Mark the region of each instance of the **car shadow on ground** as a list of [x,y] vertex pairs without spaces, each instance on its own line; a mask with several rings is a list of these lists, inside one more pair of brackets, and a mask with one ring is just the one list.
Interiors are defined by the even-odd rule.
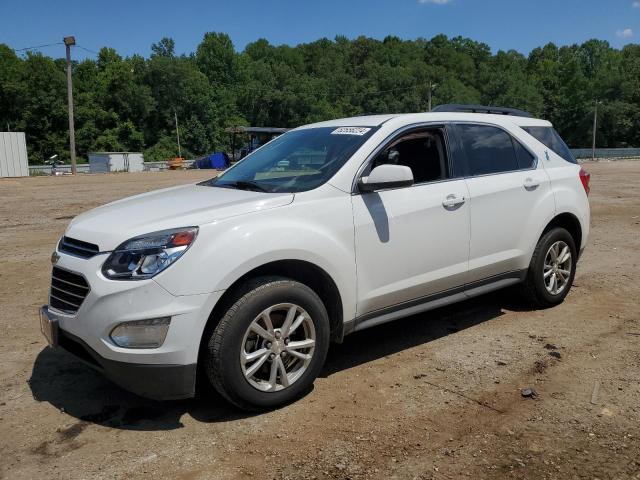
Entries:
[[[221,397],[210,391],[198,395],[195,399],[166,402],[158,402],[142,398],[121,389],[95,371],[64,351],[45,348],[37,355],[29,382],[34,399],[48,403],[86,425],[92,423],[119,429],[153,431],[178,429],[183,426],[181,419],[185,413],[200,422],[227,422],[237,420],[260,414],[243,412],[230,405]],[[514,299],[510,289],[417,315],[347,336],[343,344],[331,346],[325,366],[320,376],[326,378],[337,372],[357,366],[455,333],[501,316],[504,310],[522,310],[524,306]]]
[[506,289],[427,312],[418,314],[374,327],[347,336],[342,344],[333,345],[329,352],[321,377],[327,377],[335,373],[447,336],[501,316],[505,310],[518,311],[530,310],[518,297],[516,290]]
[[161,402],[143,398],[122,389],[107,379],[101,374],[63,350],[44,348],[36,358],[29,383],[33,397],[36,401],[47,402],[62,412],[76,418],[82,422],[94,423],[114,428],[132,430],[170,430],[184,427],[180,419],[187,413],[197,420],[204,422],[223,422],[241,419],[251,415],[236,409],[215,393],[207,391],[200,394],[194,399]]

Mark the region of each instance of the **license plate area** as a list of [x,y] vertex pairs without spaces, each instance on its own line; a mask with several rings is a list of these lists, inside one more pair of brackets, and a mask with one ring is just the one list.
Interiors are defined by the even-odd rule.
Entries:
[[42,333],[46,339],[50,347],[54,348],[58,346],[58,323],[57,319],[51,317],[48,311],[47,306],[42,306],[39,313],[40,324],[40,328]]

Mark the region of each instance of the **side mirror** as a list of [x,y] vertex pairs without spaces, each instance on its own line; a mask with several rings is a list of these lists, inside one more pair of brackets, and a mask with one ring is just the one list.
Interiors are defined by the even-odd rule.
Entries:
[[378,190],[410,186],[414,184],[414,180],[412,172],[410,168],[406,166],[386,164],[383,164],[373,169],[368,177],[361,178],[358,183],[359,190],[362,192],[372,192]]

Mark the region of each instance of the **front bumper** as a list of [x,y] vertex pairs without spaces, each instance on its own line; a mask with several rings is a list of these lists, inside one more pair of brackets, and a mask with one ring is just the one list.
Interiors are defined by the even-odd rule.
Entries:
[[[145,397],[157,399],[173,399],[193,396],[195,385],[195,373],[201,338],[210,314],[223,292],[215,292],[207,294],[176,296],[169,292],[152,279],[139,281],[116,281],[105,278],[100,271],[106,256],[101,254],[89,259],[84,259],[61,253],[56,266],[83,275],[90,286],[90,291],[75,313],[64,312],[48,306],[43,307],[43,312],[50,321],[55,323],[58,335],[57,344],[99,371],[124,388]],[[113,343],[109,335],[115,326],[123,322],[156,318],[171,317],[170,327],[163,344],[157,348],[134,349],[120,347]]]
[[[90,286],[90,290],[77,312],[70,314],[48,307],[48,315],[58,321],[61,329],[81,339],[94,351],[105,359],[128,363],[189,365],[197,362],[200,339],[213,307],[223,292],[215,292],[207,294],[176,296],[167,291],[153,279],[137,281],[119,281],[106,279],[101,272],[101,267],[107,255],[100,254],[88,259],[78,258],[61,252],[56,266],[83,275]],[[122,348],[114,344],[109,335],[115,326],[123,322],[149,319],[162,317],[171,317],[171,324],[163,345],[157,348],[143,349]]]
[[141,364],[120,362],[106,359],[99,355],[80,339],[61,329],[58,336],[59,346],[93,368],[99,371],[116,384],[127,390],[143,397],[158,400],[170,400],[190,398],[195,395],[196,374],[197,364],[178,365]]
[[50,317],[48,308],[45,304],[40,310],[40,329],[52,348],[62,348],[86,364],[102,373],[117,385],[138,395],[156,400],[174,400],[182,398],[189,398],[195,396],[196,374],[196,364],[186,365],[151,365],[136,363],[119,362],[102,357],[81,339],[72,334],[61,329],[58,321]]
[[179,365],[171,365],[128,363],[106,359],[98,354],[83,340],[64,330],[60,329],[57,320],[50,320],[47,314],[48,309],[45,305],[41,311],[41,326],[44,322],[49,321],[48,334],[43,331],[52,348],[62,348],[73,355],[87,365],[97,370],[119,386],[140,396],[157,400],[169,400],[189,398],[195,395],[196,372],[197,364]]

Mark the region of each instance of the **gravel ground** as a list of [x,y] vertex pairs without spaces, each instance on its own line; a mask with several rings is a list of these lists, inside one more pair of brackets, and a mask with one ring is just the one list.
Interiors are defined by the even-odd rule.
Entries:
[[[578,269],[575,285],[564,304],[554,309],[531,311],[508,290],[355,334],[330,350],[327,364],[313,391],[296,403],[273,412],[248,415],[233,409],[217,397],[165,403],[144,400],[120,389],[67,354],[46,348],[38,328],[37,308],[46,301],[52,248],[71,217],[89,208],[130,194],[206,178],[207,172],[175,172],[0,180],[0,242],[6,251],[0,266],[0,477],[14,479],[51,478],[166,478],[189,479],[275,478],[404,479],[475,478],[640,479],[640,270],[640,162],[586,163],[592,175],[592,236]],[[538,394],[526,399],[520,390],[531,388]]]

